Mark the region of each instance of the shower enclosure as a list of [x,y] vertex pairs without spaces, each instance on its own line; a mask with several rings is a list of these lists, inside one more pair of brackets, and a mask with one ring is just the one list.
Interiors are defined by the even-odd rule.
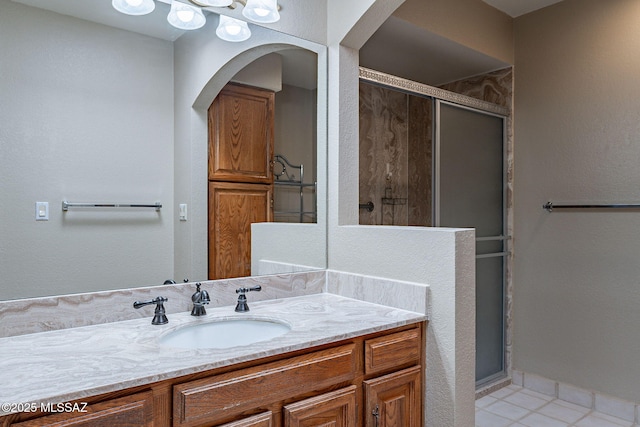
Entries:
[[480,387],[506,376],[505,282],[508,250],[506,211],[506,118],[509,112],[504,107],[361,68],[360,98],[360,224],[459,227],[476,228],[476,386]]

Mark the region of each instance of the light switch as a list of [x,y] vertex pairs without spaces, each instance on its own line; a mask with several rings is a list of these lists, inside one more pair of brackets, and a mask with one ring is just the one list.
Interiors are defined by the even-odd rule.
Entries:
[[182,221],[187,221],[187,204],[179,204],[179,220]]
[[35,217],[36,221],[48,221],[49,219],[49,207],[48,202],[36,202],[35,209]]

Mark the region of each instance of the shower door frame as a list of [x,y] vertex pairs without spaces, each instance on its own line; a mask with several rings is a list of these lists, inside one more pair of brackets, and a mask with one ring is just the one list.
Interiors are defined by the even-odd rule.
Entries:
[[469,106],[434,98],[434,127],[433,154],[433,177],[432,184],[433,204],[432,208],[433,226],[437,227],[441,226],[440,198],[441,166],[440,160],[441,144],[441,127],[439,126],[441,114],[441,105],[445,105],[476,113],[498,118],[502,120],[502,218],[502,231],[500,235],[494,236],[476,236],[476,243],[486,241],[502,241],[502,251],[496,252],[479,254],[476,249],[476,259],[487,258],[502,258],[502,316],[502,370],[475,382],[477,389],[493,384],[509,376],[507,344],[508,340],[507,328],[507,293],[508,285],[507,281],[508,265],[510,261],[510,256],[508,225],[508,213],[507,208],[508,204],[507,159],[508,148],[507,144],[508,120],[508,115],[500,114]]
[[[510,377],[511,371],[512,314],[511,310],[512,286],[510,273],[513,263],[513,254],[510,249],[512,213],[509,209],[512,194],[510,190],[510,176],[508,172],[509,153],[512,142],[509,132],[511,113],[509,108],[482,100],[395,76],[363,67],[359,67],[359,80],[420,96],[426,96],[434,99],[434,107],[433,164],[432,197],[433,223],[437,225],[439,221],[439,198],[438,179],[439,167],[438,160],[439,128],[435,125],[436,115],[439,108],[439,102],[445,102],[454,106],[503,118],[503,233],[502,237],[503,245],[503,338],[503,372],[490,377],[476,383],[476,389],[494,384]],[[475,239],[482,241],[486,238],[480,237]]]

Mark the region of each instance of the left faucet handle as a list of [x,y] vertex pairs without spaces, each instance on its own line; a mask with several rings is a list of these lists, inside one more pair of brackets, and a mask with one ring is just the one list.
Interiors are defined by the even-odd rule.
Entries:
[[168,298],[160,296],[156,298],[148,301],[137,301],[133,303],[133,308],[138,309],[147,305],[156,304],[153,320],[152,318],[152,325],[160,325],[168,323],[168,320],[163,303],[169,300]]

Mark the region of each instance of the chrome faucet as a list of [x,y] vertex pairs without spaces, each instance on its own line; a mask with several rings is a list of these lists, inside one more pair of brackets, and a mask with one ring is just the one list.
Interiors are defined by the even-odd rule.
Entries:
[[247,303],[246,292],[255,291],[261,291],[261,285],[257,285],[250,288],[240,288],[235,291],[239,294],[237,304],[235,310],[237,312],[246,312],[250,310]]
[[152,300],[146,301],[137,301],[133,303],[133,308],[138,309],[147,305],[156,304],[156,307],[152,321],[152,325],[160,325],[168,323],[168,319],[165,313],[165,309],[163,305],[164,302],[168,301],[168,298],[160,296]]
[[201,290],[201,283],[196,283],[196,287],[197,287],[196,291],[192,296],[193,307],[191,313],[192,316],[199,316],[206,315],[206,311],[204,305],[210,303],[210,298],[208,292],[205,290]]

